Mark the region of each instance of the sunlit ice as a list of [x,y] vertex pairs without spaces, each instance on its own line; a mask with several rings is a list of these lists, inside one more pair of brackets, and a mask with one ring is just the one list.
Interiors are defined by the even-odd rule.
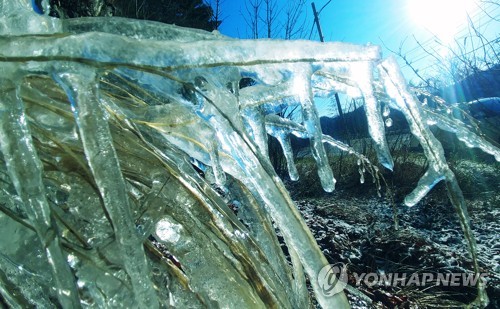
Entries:
[[451,43],[458,32],[465,27],[468,22],[468,16],[472,15],[476,9],[477,5],[475,0],[408,0],[407,5],[408,14],[417,27],[425,29],[433,34],[445,44]]

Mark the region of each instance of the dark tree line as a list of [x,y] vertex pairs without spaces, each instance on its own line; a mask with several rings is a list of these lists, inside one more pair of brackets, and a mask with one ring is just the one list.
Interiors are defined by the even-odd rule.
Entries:
[[196,28],[211,31],[218,28],[221,21],[214,17],[214,13],[210,5],[201,0],[50,0],[51,10],[50,15],[61,18],[70,18],[94,16],[115,16],[156,21],[165,23],[174,24],[179,26]]

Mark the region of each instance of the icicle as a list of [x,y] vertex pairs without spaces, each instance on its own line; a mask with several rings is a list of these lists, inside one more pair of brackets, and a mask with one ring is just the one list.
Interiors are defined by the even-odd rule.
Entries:
[[380,111],[380,104],[374,95],[373,82],[373,64],[370,62],[360,62],[352,64],[352,68],[353,80],[355,80],[363,95],[365,103],[365,109],[368,125],[368,130],[374,142],[378,157],[381,164],[388,169],[392,170],[394,165],[392,157],[386,141],[384,123]]
[[282,147],[287,163],[287,167],[289,174],[290,179],[293,181],[297,181],[299,178],[298,172],[294,162],[293,155],[293,151],[291,145],[290,138],[288,134],[279,134],[276,136],[280,143]]
[[311,85],[311,77],[312,75],[311,66],[306,64],[307,65],[297,66],[295,74],[293,78],[293,89],[296,93],[299,99],[302,109],[302,113],[304,125],[309,135],[311,147],[311,151],[318,167],[318,173],[323,189],[327,192],[331,192],[334,190],[336,181],[333,176],[333,173],[329,164],[322,141],[322,133],[316,108],[314,106]]
[[[405,116],[409,124],[413,135],[418,139],[421,144],[430,166],[428,170],[420,180],[418,185],[411,194],[405,198],[405,204],[411,206],[415,204],[440,180],[445,179],[449,199],[456,211],[472,258],[475,273],[479,274],[480,272],[476,242],[470,224],[470,219],[462,192],[454,174],[449,168],[446,162],[442,146],[429,129],[419,103],[417,99],[410,93],[406,87],[406,83],[394,58],[389,58],[380,64],[380,72],[383,77],[385,86],[388,93],[391,97],[395,99],[399,109]],[[489,301],[485,289],[484,283],[480,279],[477,286],[478,288],[478,295],[475,302],[481,307],[485,307]]]
[[[10,177],[24,205],[26,213],[42,244],[51,270],[59,302],[64,308],[80,308],[80,302],[73,275],[66,261],[65,255],[61,249],[60,240],[46,197],[45,189],[42,180],[42,165],[35,150],[24,112],[24,106],[19,95],[20,80],[11,81],[4,78],[0,78],[0,117],[0,144]],[[2,67],[6,72],[8,68]]]
[[[267,159],[263,158],[261,152],[256,152],[250,148],[241,135],[233,130],[230,121],[216,110],[212,109],[210,113],[215,116],[209,118],[209,122],[215,130],[222,149],[228,152],[240,168],[235,168],[233,164],[222,164],[225,171],[231,174],[251,190],[252,194],[260,198],[276,224],[283,233],[286,243],[295,249],[306,272],[310,278],[315,278],[321,269],[328,264],[326,259],[317,246],[313,236],[307,227],[292,200]],[[336,295],[328,297],[321,293],[321,282],[312,279],[312,284],[318,300],[323,308],[347,308],[349,305],[344,293],[340,289]],[[214,102],[207,102],[210,106]],[[226,135],[225,132],[234,132]]]
[[359,171],[360,177],[360,183],[363,184],[364,184],[365,180],[364,176],[364,172],[360,167]]
[[427,123],[431,125],[435,125],[444,130],[450,132],[455,133],[458,139],[462,142],[468,147],[473,148],[479,148],[484,152],[494,156],[496,161],[500,162],[500,150],[492,144],[483,138],[475,134],[471,131],[467,129],[467,125],[460,120],[455,118],[451,119],[435,112],[428,108],[425,108],[424,110],[428,119]]
[[[379,171],[377,167],[372,164],[366,157],[356,151],[348,145],[334,139],[330,136],[326,135],[322,135],[322,142],[330,145],[340,150],[348,153],[357,157],[357,164],[359,167],[360,174],[366,172],[367,165],[370,173],[373,177],[373,181],[377,186],[377,190],[381,190],[381,187],[378,175]],[[266,118],[266,126],[270,128],[270,133],[271,135],[278,131],[294,135],[300,138],[308,138],[309,135],[304,127],[290,120],[279,117],[275,115],[268,115]]]
[[388,117],[390,114],[390,109],[388,104],[384,104],[383,111],[383,115],[384,117]]
[[429,168],[420,179],[418,183],[416,188],[410,193],[406,196],[404,201],[407,206],[413,206],[417,204],[422,198],[426,196],[431,189],[439,182],[444,179],[443,174],[439,172],[434,170],[433,168]]
[[279,142],[282,148],[285,158],[287,162],[287,167],[290,179],[294,181],[298,180],[299,178],[298,172],[294,162],[293,156],[293,152],[289,136],[290,132],[286,129],[280,126],[280,117],[275,115],[267,115],[266,118],[266,125],[267,133],[272,136],[276,138]]
[[261,106],[248,106],[250,107],[243,108],[241,112],[244,123],[250,136],[255,144],[256,144],[258,149],[265,157],[269,157],[268,148],[268,142],[265,125],[264,116]]
[[295,304],[296,308],[310,308],[309,296],[307,288],[306,279],[299,257],[296,252],[293,248],[289,248],[289,251],[292,263],[294,279],[294,293],[296,298],[296,302]]
[[119,254],[123,260],[124,267],[130,279],[135,298],[139,307],[148,308],[158,308],[158,299],[150,278],[148,266],[142,244],[137,233],[134,221],[131,214],[131,205],[127,196],[125,184],[114,148],[105,114],[99,103],[97,92],[97,83],[95,69],[75,64],[68,64],[63,72],[56,72],[52,75],[65,91],[70,99],[87,159],[115,232],[115,237],[121,251]]
[[425,117],[421,109],[418,100],[407,90],[405,80],[398,71],[398,67],[393,58],[389,58],[380,64],[380,72],[382,76],[386,90],[390,97],[395,99],[398,109],[403,113],[409,124],[411,132],[422,145],[424,153],[429,161],[429,167],[427,171],[419,181],[417,188],[405,198],[405,204],[409,206],[413,206],[431,190],[440,180],[444,179],[445,172],[449,169],[444,156],[444,152],[441,144],[430,131],[426,123]]

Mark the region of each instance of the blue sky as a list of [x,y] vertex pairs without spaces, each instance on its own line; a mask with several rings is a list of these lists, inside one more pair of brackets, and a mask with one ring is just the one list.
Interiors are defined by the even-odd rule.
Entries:
[[[431,57],[417,47],[416,39],[437,53],[441,52],[435,41],[434,34],[438,35],[442,42],[453,39],[452,32],[456,32],[458,37],[465,35],[467,31],[467,19],[465,15],[460,13],[461,5],[466,6],[476,25],[481,26],[490,38],[498,38],[500,30],[499,22],[493,22],[474,5],[470,5],[475,0],[332,0],[320,14],[320,21],[324,36],[326,41],[340,41],[361,44],[370,43],[383,46],[384,44],[391,49],[398,50],[404,40],[403,51],[407,54],[409,59],[415,61],[415,66],[421,70],[431,71]],[[222,12],[223,22],[219,30],[223,34],[233,37],[244,38],[249,38],[249,31],[244,16],[249,16],[244,5],[250,0],[222,0]],[[312,26],[313,16],[311,6],[311,1],[307,0],[304,9],[304,17],[307,22],[305,38],[308,38]],[[416,80],[415,74],[400,60],[404,75],[410,80]],[[500,10],[497,4],[486,8],[489,14],[500,19]],[[326,4],[328,0],[316,0],[315,3],[318,10]],[[282,14],[286,0],[278,0],[278,5]],[[311,39],[319,40],[315,27]],[[384,57],[391,55],[390,51],[384,48]],[[490,20],[486,25],[485,20]]]
[[[411,32],[411,26],[408,21],[409,17],[405,11],[404,1],[380,0],[334,0],[321,11],[320,19],[325,39],[331,41],[344,41],[356,43],[364,43],[371,42],[375,44],[380,43],[379,36],[386,40],[396,37],[403,38]],[[246,15],[245,0],[225,0],[223,3],[223,16],[226,17],[219,30],[224,34],[235,37],[245,38],[247,33],[247,26],[244,20],[244,15]],[[312,21],[312,16],[311,1],[307,1],[304,9],[309,21],[308,25],[310,26]],[[328,1],[314,1],[318,10]],[[312,39],[318,39],[317,31],[314,31]],[[283,5],[286,1],[280,0],[278,5]],[[309,34],[309,26],[307,30]]]

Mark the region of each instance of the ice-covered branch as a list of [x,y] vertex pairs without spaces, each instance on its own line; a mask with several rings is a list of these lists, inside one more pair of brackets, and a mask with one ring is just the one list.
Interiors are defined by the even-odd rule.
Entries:
[[479,148],[484,152],[494,156],[496,161],[500,162],[500,150],[495,146],[480,136],[467,129],[467,125],[460,120],[455,118],[451,119],[447,117],[436,112],[429,108],[424,108],[428,121],[441,129],[455,134],[460,141],[464,143],[467,147],[472,148]]
[[[441,180],[445,180],[446,185],[449,198],[458,215],[462,229],[472,257],[475,272],[479,274],[480,270],[478,264],[476,242],[471,227],[466,205],[462,192],[454,174],[450,169],[446,161],[441,143],[434,137],[427,124],[426,116],[422,110],[415,96],[409,92],[404,79],[394,58],[389,58],[381,63],[379,67],[387,91],[390,97],[394,98],[400,111],[404,114],[408,122],[413,135],[418,139],[429,162],[429,168],[421,178],[418,183],[417,187],[405,198],[405,202],[408,206],[412,206],[425,196],[432,187]],[[478,282],[478,295],[476,301],[480,306],[487,306],[488,300],[483,282]]]
[[[289,175],[292,180],[298,180],[298,174],[293,159],[293,155],[289,140],[291,134],[297,137],[305,139],[309,137],[307,130],[301,125],[288,119],[282,118],[276,115],[268,115],[265,119],[268,134],[278,139],[282,147],[287,163],[289,171]],[[361,182],[364,182],[364,176],[365,168],[368,168],[369,173],[372,175],[377,185],[377,189],[380,189],[380,185],[378,172],[378,168],[371,163],[368,158],[354,150],[352,147],[327,135],[322,134],[322,142],[328,144],[333,147],[356,157],[357,157],[360,168]]]
[[156,308],[160,306],[151,281],[148,275],[149,271],[146,259],[142,247],[142,243],[137,236],[134,222],[131,212],[131,207],[110,132],[103,109],[99,102],[97,91],[97,76],[94,68],[73,64],[60,64],[59,67],[64,67],[65,71],[55,70],[53,76],[60,86],[65,90],[72,105],[87,160],[102,198],[103,202],[112,224],[126,271],[130,279],[134,294],[139,307]]
[[[74,278],[66,262],[66,258],[61,247],[61,237],[55,224],[53,216],[46,198],[45,187],[42,180],[43,168],[34,145],[27,121],[23,103],[20,97],[19,79],[20,73],[14,70],[9,79],[0,78],[0,90],[1,94],[0,101],[0,145],[10,178],[23,204],[26,213],[40,241],[44,258],[44,264],[48,265],[52,273],[53,286],[56,290],[56,294],[61,305],[65,307],[80,308],[80,302]],[[5,72],[9,72],[11,68],[7,66],[0,66]]]
[[[366,166],[379,187],[377,169],[368,159],[345,144],[323,134],[313,97],[328,95],[338,91],[364,99],[369,133],[375,144],[380,163],[389,169],[393,167],[381,114],[380,98],[389,99],[404,115],[430,163],[428,169],[406,201],[406,205],[415,205],[439,181],[445,179],[450,198],[457,211],[477,269],[475,246],[462,194],[454,176],[446,162],[441,145],[428,128],[429,120],[454,133],[463,141],[499,158],[498,149],[471,134],[458,123],[423,109],[408,89],[393,59],[381,62],[380,47],[304,41],[237,40],[210,33],[150,22],[116,18],[59,20],[29,12],[29,1],[2,1],[0,24],[0,63],[5,69],[1,81],[1,146],[6,166],[0,166],[9,179],[0,183],[13,201],[18,194],[25,208],[29,222],[18,212],[6,206],[1,208],[0,224],[16,225],[28,235],[34,229],[44,245],[47,259],[37,257],[29,261],[45,275],[46,259],[55,281],[39,284],[42,293],[23,281],[26,272],[11,273],[13,285],[20,285],[19,303],[35,303],[37,294],[50,304],[54,287],[62,307],[77,307],[85,302],[90,306],[154,307],[163,306],[196,307],[245,307],[266,306],[288,308],[308,303],[303,274],[308,276],[320,305],[325,308],[345,308],[349,305],[339,283],[333,286],[334,295],[324,293],[325,281],[317,276],[328,263],[268,158],[268,134],[278,139],[283,149],[291,179],[298,179],[289,138],[290,134],[308,139],[323,188],[332,192],[335,184],[324,143],[358,156],[362,183]],[[0,248],[9,264],[24,263],[25,247],[12,248],[2,240]],[[289,267],[276,236],[275,226],[279,229],[291,253],[293,267]],[[300,120],[277,117],[286,107],[300,107]],[[254,83],[240,89],[241,78],[251,78]],[[56,229],[63,229],[64,246]],[[53,213],[45,196],[49,196]]]

